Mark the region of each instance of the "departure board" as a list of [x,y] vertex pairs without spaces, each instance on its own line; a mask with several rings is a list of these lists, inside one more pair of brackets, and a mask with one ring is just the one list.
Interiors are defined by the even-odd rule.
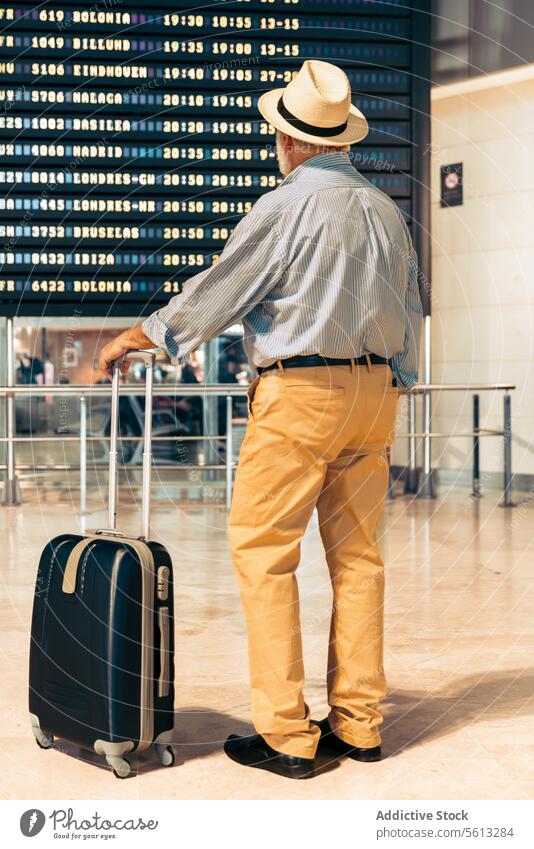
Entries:
[[428,191],[421,174],[428,92],[421,38],[425,15],[408,0],[245,0],[234,2],[103,0],[99,2],[33,2],[11,2],[0,10],[0,312],[5,315],[69,314],[76,302],[85,315],[114,314],[137,316],[149,313],[180,291],[185,279],[215,263],[232,230],[261,194],[275,189],[280,181],[274,150],[274,129],[257,113],[257,100],[264,91],[286,85],[306,58],[322,59],[340,65],[349,76],[354,102],[369,120],[369,136],[350,151],[354,165],[396,201],[413,229],[416,245],[427,229],[421,192]]

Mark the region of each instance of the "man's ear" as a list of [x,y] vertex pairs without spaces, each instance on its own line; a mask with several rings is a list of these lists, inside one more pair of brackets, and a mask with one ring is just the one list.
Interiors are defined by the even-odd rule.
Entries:
[[279,131],[280,143],[281,147],[286,151],[291,151],[293,146],[293,140],[291,136],[283,132]]

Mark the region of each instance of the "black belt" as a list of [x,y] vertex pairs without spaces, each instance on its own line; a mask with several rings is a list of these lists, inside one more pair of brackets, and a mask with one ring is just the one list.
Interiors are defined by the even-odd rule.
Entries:
[[[274,369],[278,368],[278,361],[285,368],[328,366],[341,365],[350,366],[353,361],[357,366],[367,365],[367,356],[364,355],[353,359],[330,358],[319,355],[301,355],[279,360],[268,366],[257,368],[258,374]],[[368,357],[371,364],[390,365],[390,361],[388,359],[375,354],[369,354]]]

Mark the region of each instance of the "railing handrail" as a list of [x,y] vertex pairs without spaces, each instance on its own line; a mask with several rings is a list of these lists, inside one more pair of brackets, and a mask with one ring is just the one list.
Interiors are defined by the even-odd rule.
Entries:
[[426,392],[447,391],[471,391],[475,392],[484,391],[511,391],[517,388],[516,384],[508,383],[497,383],[493,384],[418,384],[408,390],[401,389],[402,393],[413,395],[420,395]]
[[[62,384],[17,384],[13,387],[5,386],[0,386],[0,397],[4,397],[16,395],[63,395],[71,395],[75,397],[101,395],[106,396],[111,394],[111,384],[90,384],[84,385]],[[157,396],[188,395],[220,395],[243,396],[247,394],[247,386],[238,384],[177,384],[168,385],[162,384],[154,386],[153,394]],[[493,384],[418,384],[410,389],[400,389],[401,394],[412,395],[422,395],[427,392],[450,391],[501,391],[508,392],[516,389],[516,385],[511,383],[497,383]],[[121,387],[121,394],[140,396],[144,395],[144,389],[142,385],[126,384]]]
[[[400,389],[401,395],[408,395],[408,433],[396,434],[409,440],[409,465],[406,492],[416,492],[424,497],[434,497],[430,464],[430,447],[433,439],[460,436],[472,436],[474,446],[473,483],[473,496],[480,497],[479,448],[480,436],[502,436],[504,449],[503,492],[503,506],[512,506],[512,471],[511,454],[512,440],[510,392],[516,388],[514,383],[476,384],[429,384],[418,384],[410,389]],[[6,462],[0,469],[5,470],[4,505],[20,504],[15,462],[15,443],[26,441],[26,437],[17,437],[15,429],[15,397],[58,396],[63,399],[68,396],[80,399],[80,437],[63,437],[68,441],[80,441],[80,515],[86,514],[87,443],[97,441],[103,437],[87,437],[87,398],[110,396],[112,389],[111,384],[90,384],[82,385],[60,384],[14,384],[0,387],[0,398],[5,398],[7,436],[0,439],[0,444],[6,444]],[[249,385],[233,384],[174,384],[154,386],[154,395],[163,397],[226,396],[226,434],[222,436],[226,444],[226,509],[230,508],[233,485],[233,473],[232,396],[246,396]],[[432,433],[430,426],[430,405],[432,394],[441,391],[473,392],[474,415],[472,432],[467,433]],[[481,428],[479,420],[479,394],[483,391],[503,391],[503,430]],[[415,484],[417,440],[421,435],[424,447],[422,484]],[[424,431],[420,434],[415,429],[416,396],[422,396],[424,405]],[[134,384],[124,384],[123,393],[132,396],[144,395],[144,387]],[[30,437],[29,442],[50,441],[48,437]],[[219,466],[195,464],[195,468],[213,469]],[[180,434],[174,434],[167,439],[180,440]],[[61,440],[61,434],[51,438]],[[197,438],[202,441],[200,433]]]
[[[87,397],[100,395],[105,396],[111,395],[111,384],[90,384],[84,385],[62,384],[18,384],[13,387],[0,386],[0,398],[12,395],[36,395],[40,396],[51,395],[82,397]],[[247,394],[247,387],[239,384],[162,384],[154,386],[153,395],[157,396],[188,395],[228,395],[243,396]],[[135,384],[123,384],[121,388],[121,395],[144,396],[144,386]]]

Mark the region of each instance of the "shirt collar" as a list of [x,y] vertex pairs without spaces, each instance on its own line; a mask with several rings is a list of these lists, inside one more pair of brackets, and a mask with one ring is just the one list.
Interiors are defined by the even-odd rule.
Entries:
[[319,154],[307,160],[295,168],[279,185],[279,187],[292,183],[302,178],[310,178],[313,172],[317,173],[317,169],[323,173],[328,170],[341,172],[345,172],[348,168],[352,174],[355,170],[351,163],[348,153],[344,151]]

